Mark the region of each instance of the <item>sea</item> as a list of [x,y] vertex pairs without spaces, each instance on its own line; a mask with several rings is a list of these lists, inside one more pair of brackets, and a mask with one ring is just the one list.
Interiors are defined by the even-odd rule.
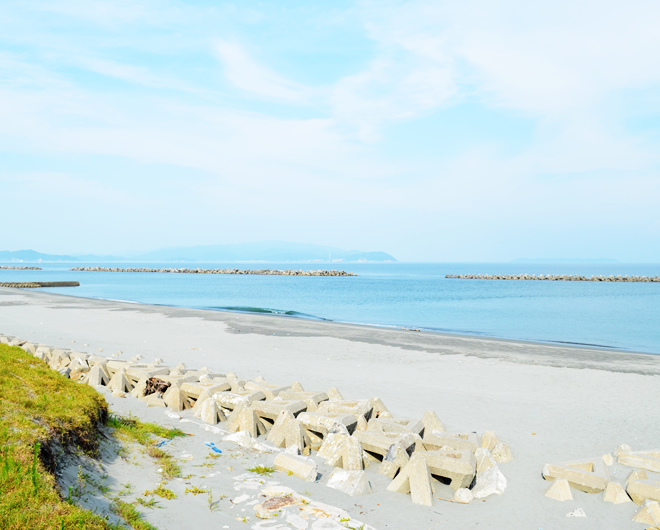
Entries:
[[[313,319],[464,335],[500,338],[660,354],[660,283],[470,280],[444,278],[448,274],[534,274],[621,275],[660,276],[660,264],[484,263],[344,263],[329,264],[307,263],[182,263],[178,262],[146,263],[15,263],[11,265],[39,265],[43,271],[0,270],[0,282],[76,280],[80,287],[44,288],[40,291],[91,298],[211,310],[279,315],[285,318]],[[69,271],[74,266],[93,266],[104,267],[286,269],[339,269],[357,273],[356,277],[329,277],[87,272]]]

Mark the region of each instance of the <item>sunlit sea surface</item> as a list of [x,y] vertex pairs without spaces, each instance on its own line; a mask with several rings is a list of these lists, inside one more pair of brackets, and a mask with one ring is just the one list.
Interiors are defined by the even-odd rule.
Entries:
[[[47,281],[78,280],[82,286],[73,288],[46,288],[41,291],[84,297],[203,309],[270,313],[296,318],[320,319],[392,327],[401,327],[440,332],[580,345],[660,354],[660,283],[465,280],[444,278],[446,274],[513,274],[648,275],[660,275],[660,265],[610,264],[469,264],[360,263],[340,264],[241,263],[171,263],[41,263],[42,271],[18,271],[0,270],[0,281]],[[186,268],[241,268],[302,269],[335,268],[356,272],[358,277],[307,277],[143,273],[71,272],[68,268],[82,265],[95,265],[113,267]]]

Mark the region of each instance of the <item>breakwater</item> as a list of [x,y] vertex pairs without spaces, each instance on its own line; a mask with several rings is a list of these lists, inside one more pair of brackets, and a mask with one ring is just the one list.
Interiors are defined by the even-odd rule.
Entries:
[[214,269],[160,268],[156,269],[144,268],[117,268],[95,267],[76,267],[68,270],[72,271],[111,272],[138,272],[161,273],[205,274],[222,274],[245,275],[271,275],[294,276],[329,276],[338,277],[357,276],[357,274],[339,270],[281,270],[261,269],[257,270],[247,269]]
[[0,270],[42,270],[40,267],[26,266],[0,266]]
[[0,287],[23,288],[29,288],[52,287],[73,287],[80,286],[80,283],[76,281],[56,281],[54,282],[8,282],[0,283]]
[[564,281],[586,281],[609,282],[660,282],[660,276],[616,276],[612,275],[608,276],[592,276],[588,277],[579,275],[530,275],[526,274],[510,275],[465,274],[463,275],[455,275],[447,274],[444,278],[459,279],[499,280],[519,280]]

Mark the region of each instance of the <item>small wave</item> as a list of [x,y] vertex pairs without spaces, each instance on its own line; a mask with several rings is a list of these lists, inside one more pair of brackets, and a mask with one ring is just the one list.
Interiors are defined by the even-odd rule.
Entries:
[[307,314],[291,310],[274,309],[244,306],[223,306],[221,307],[208,307],[207,309],[226,311],[246,313],[268,314],[272,315],[285,316],[297,318],[309,319],[326,321],[330,321],[330,319]]

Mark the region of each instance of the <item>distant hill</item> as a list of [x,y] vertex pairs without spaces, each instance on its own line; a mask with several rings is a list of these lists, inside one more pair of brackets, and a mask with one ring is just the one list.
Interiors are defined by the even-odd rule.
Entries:
[[87,255],[57,255],[40,253],[32,250],[12,251],[0,251],[0,261],[19,261],[28,262],[49,261],[102,262],[120,261],[145,262],[169,261],[190,262],[316,262],[397,261],[394,257],[384,252],[376,251],[345,250],[340,248],[309,244],[292,243],[280,241],[268,241],[257,243],[249,243],[168,248],[144,253],[135,253],[128,257]]
[[618,263],[618,260],[612,259],[598,258],[594,259],[566,258],[546,258],[534,259],[524,258],[520,258],[512,261],[512,263]]
[[134,259],[144,261],[264,261],[268,262],[323,261],[397,261],[394,257],[384,252],[376,251],[345,250],[340,248],[311,244],[292,243],[281,241],[265,241],[267,242],[214,245],[169,248],[138,255]]
[[31,250],[20,250],[18,251],[0,251],[0,261],[7,262],[16,261],[21,262],[25,261],[27,262],[50,261],[78,261],[78,258],[66,255],[59,255],[45,254]]

